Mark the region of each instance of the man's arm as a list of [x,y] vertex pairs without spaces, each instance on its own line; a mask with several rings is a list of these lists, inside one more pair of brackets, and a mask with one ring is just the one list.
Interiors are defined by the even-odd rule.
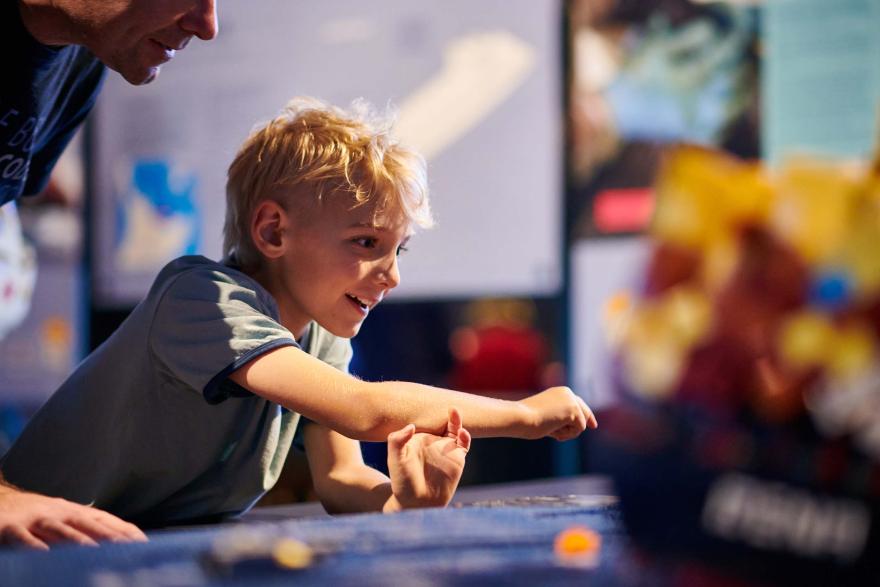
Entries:
[[276,349],[254,359],[229,376],[232,380],[256,394],[284,406],[350,438],[368,441],[384,441],[389,434],[411,423],[419,430],[441,435],[445,433],[449,409],[456,407],[474,437],[512,437],[532,439],[548,436],[563,440],[575,437],[588,426],[596,428],[596,421],[591,411],[582,400],[565,387],[552,388],[520,401],[506,401],[407,382],[365,382],[342,372],[296,348],[289,346]]
[[21,490],[7,483],[0,474],[0,544],[45,549],[52,543],[67,542],[95,546],[100,541],[126,542],[148,540],[143,532],[135,526],[101,510],[62,499],[49,497]]

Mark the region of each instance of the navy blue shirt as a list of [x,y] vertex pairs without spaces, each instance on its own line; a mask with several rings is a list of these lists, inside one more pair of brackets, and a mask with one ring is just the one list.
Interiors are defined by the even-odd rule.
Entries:
[[38,194],[45,186],[52,168],[78,127],[93,106],[107,70],[100,61],[85,48],[77,45],[54,47],[43,45],[33,38],[22,23],[18,0],[0,0],[0,54],[6,56],[0,93],[0,206],[21,196]]

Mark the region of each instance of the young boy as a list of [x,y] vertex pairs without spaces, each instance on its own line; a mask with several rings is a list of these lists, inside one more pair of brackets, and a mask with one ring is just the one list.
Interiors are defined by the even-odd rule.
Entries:
[[[234,515],[249,509],[275,482],[299,427],[317,493],[328,512],[395,510],[407,507],[444,506],[450,501],[461,474],[471,435],[569,439],[596,423],[588,407],[567,388],[553,388],[519,402],[495,400],[406,382],[364,382],[347,374],[353,337],[368,314],[400,281],[398,259],[415,227],[431,225],[424,160],[391,138],[388,125],[357,104],[351,113],[306,98],[292,101],[278,117],[248,137],[229,169],[223,263],[193,256],[177,259],[161,270],[150,292],[114,334],[82,363],[30,423],[0,464],[6,480],[25,489],[91,504],[143,526],[158,526]],[[357,440],[388,440],[390,479],[363,463]]]

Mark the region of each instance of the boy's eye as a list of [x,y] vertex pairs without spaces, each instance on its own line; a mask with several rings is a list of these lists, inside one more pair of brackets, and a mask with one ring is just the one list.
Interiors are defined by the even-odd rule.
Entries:
[[371,237],[362,237],[354,239],[353,238],[353,242],[365,248],[374,248],[376,245],[376,239]]
[[402,245],[399,245],[396,251],[396,255],[398,256],[402,253],[407,251],[409,249],[408,248]]

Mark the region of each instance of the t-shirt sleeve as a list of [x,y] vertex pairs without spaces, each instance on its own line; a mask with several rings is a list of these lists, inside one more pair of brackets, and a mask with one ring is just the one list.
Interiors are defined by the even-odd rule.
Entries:
[[222,272],[207,268],[188,271],[177,276],[164,292],[158,302],[149,336],[152,353],[159,369],[203,395],[208,403],[218,403],[235,394],[230,391],[241,388],[228,384],[227,379],[230,374],[248,362],[264,353],[282,346],[297,346],[292,334],[276,321],[277,311],[267,294]]
[[351,343],[349,339],[337,337],[331,335],[329,342],[321,348],[317,357],[328,364],[345,373],[349,373],[349,369],[353,354]]

